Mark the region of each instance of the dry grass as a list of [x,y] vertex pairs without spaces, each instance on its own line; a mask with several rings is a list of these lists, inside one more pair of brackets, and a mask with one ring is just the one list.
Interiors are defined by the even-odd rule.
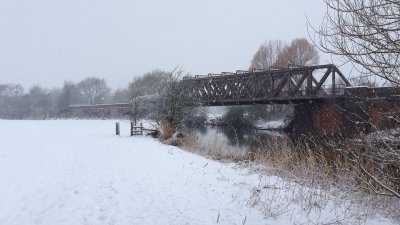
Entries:
[[176,127],[171,123],[165,121],[161,123],[161,125],[162,133],[160,137],[163,140],[167,140],[173,137],[173,135],[176,131]]
[[[400,203],[399,199],[392,196],[380,188],[360,169],[360,165],[349,156],[349,152],[360,157],[365,157],[365,151],[361,149],[351,141],[346,140],[334,143],[341,143],[333,145],[331,139],[328,146],[326,140],[317,143],[312,140],[300,143],[293,147],[287,142],[270,144],[267,148],[260,139],[259,147],[254,152],[252,158],[257,164],[267,165],[269,173],[299,184],[290,199],[297,202],[307,211],[322,211],[328,209],[338,210],[336,223],[347,223],[357,218],[364,218],[382,214],[395,221],[400,222],[398,210]],[[395,177],[394,181],[399,178],[399,174],[392,173],[394,168],[375,161],[367,160],[365,166],[368,171],[372,171],[379,170],[381,174],[385,174],[387,177],[380,177],[385,184],[394,189],[399,188],[393,180],[389,181],[384,179]],[[271,197],[268,198],[260,201],[262,205],[270,205]],[[335,203],[332,205],[327,205],[329,201]],[[357,219],[358,222],[363,223],[361,219]],[[271,193],[263,195],[266,196],[271,196]],[[271,192],[271,190],[262,190],[264,191]],[[342,215],[348,215],[343,218]]]

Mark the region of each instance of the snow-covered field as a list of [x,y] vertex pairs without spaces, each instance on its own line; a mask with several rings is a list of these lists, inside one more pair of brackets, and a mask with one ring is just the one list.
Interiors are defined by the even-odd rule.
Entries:
[[245,219],[247,224],[265,224],[262,214],[256,209],[245,206],[249,196],[246,174],[227,165],[216,162],[164,145],[149,137],[128,137],[128,126],[124,123],[121,129],[122,137],[114,136],[114,123],[110,121],[10,121],[0,120],[0,225],[44,224],[48,225],[63,224],[91,224],[214,224],[241,224]]
[[[114,121],[55,120],[51,121],[14,121],[0,120],[0,225],[21,225],[42,224],[47,225],[68,224],[72,225],[119,224],[173,224],[293,224],[301,221],[297,219],[302,217],[301,210],[283,211],[275,216],[266,217],[259,207],[250,207],[256,197],[262,200],[262,196],[255,196],[254,187],[272,188],[266,184],[275,185],[278,178],[264,176],[261,180],[259,175],[248,170],[208,159],[180,150],[174,147],[163,145],[156,140],[149,137],[128,137],[128,126],[126,122],[122,124],[120,137],[114,135]],[[285,206],[291,202],[284,195],[294,191],[281,189],[270,205]],[[368,224],[391,224],[384,220],[371,220]]]

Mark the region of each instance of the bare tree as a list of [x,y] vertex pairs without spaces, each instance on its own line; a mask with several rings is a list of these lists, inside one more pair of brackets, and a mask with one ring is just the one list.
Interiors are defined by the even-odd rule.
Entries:
[[297,38],[292,41],[290,45],[285,44],[284,42],[279,40],[269,41],[264,42],[260,47],[253,57],[251,62],[250,69],[268,69],[272,66],[273,67],[287,68],[289,65],[300,66],[308,66],[315,65],[319,63],[319,55],[317,50],[315,46],[310,43],[307,39],[303,38]]
[[98,104],[103,103],[105,99],[109,96],[110,92],[110,88],[107,85],[105,80],[103,79],[98,78],[94,77],[90,77],[78,83],[78,85],[80,92],[85,99],[87,104]]
[[319,62],[319,55],[317,50],[315,46],[309,43],[307,39],[303,38],[298,38],[293,40],[289,46],[286,46],[278,56],[274,65],[278,67],[287,67],[288,65],[299,66],[306,66],[317,65]]
[[156,109],[157,113],[158,121],[164,122],[169,124],[176,128],[182,127],[183,123],[195,115],[197,111],[200,104],[196,98],[193,94],[193,90],[189,90],[182,81],[182,78],[189,75],[184,73],[184,71],[175,69],[173,72],[169,72],[165,83],[159,93],[159,98],[157,104],[158,105]]
[[140,77],[136,77],[129,85],[129,87],[128,87],[131,99],[140,96],[154,95],[160,93],[161,90],[165,85],[170,76],[170,72],[166,72],[161,70],[155,70],[148,73],[147,73]]
[[[363,75],[352,81],[359,85],[371,86],[376,85],[369,76],[377,76],[389,81],[392,85],[400,86],[400,60],[399,56],[400,50],[400,12],[400,2],[391,0],[325,0],[327,7],[327,13],[321,25],[317,28],[311,27],[316,33],[318,38],[313,41],[318,44],[320,49],[324,52],[340,56],[354,64],[355,68]],[[387,132],[375,132],[367,137],[356,147],[351,145],[346,148],[338,148],[349,161],[352,168],[347,171],[366,185],[366,190],[381,195],[388,195],[400,198],[399,173],[399,166],[398,129],[394,129]],[[385,110],[382,114],[387,115],[396,120],[399,111],[395,107],[393,113]],[[389,132],[396,132],[395,138],[389,139]],[[364,122],[374,127],[370,120]]]
[[24,93],[24,89],[21,85],[17,84],[0,84],[0,118],[15,119],[22,119],[27,115],[29,111],[29,107],[26,105],[27,101],[25,101]]
[[400,1],[386,0],[325,0],[327,7],[327,14],[319,28],[311,28],[316,32],[318,39],[313,41],[318,43],[320,49],[324,52],[344,57],[346,59],[351,61],[360,72],[366,75],[375,75],[383,78],[398,86],[400,85],[400,60],[399,56],[400,50],[400,15],[399,11],[400,5]]
[[134,78],[132,82],[128,86],[128,95],[133,107],[133,119],[135,120],[139,118],[144,116],[149,117],[156,117],[155,108],[156,102],[160,95],[165,92],[163,90],[166,88],[168,80],[170,79],[171,73],[160,70],[154,70],[139,77]]
[[126,103],[130,101],[129,94],[129,90],[126,88],[122,89],[118,89],[113,92],[111,97],[110,102],[115,103]]
[[274,40],[272,41],[265,41],[260,47],[253,57],[251,61],[250,70],[255,69],[268,69],[272,66],[274,66],[280,54],[282,54],[283,49],[287,47],[286,46],[283,41],[279,40]]
[[81,100],[78,86],[74,83],[69,81],[65,81],[63,86],[61,89],[56,101],[57,101],[57,110],[60,115],[65,115],[65,114],[68,110],[69,105],[77,104],[81,103]]
[[29,91],[28,97],[30,105],[30,116],[35,119],[40,119],[47,118],[50,116],[51,106],[51,98],[49,90],[46,89],[39,86],[40,85],[34,85]]
[[18,96],[23,94],[24,90],[24,88],[19,84],[0,84],[0,97],[13,97]]

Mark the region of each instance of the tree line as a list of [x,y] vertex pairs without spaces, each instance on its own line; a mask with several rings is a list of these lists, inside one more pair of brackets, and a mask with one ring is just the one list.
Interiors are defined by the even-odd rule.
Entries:
[[68,108],[70,105],[79,104],[94,104],[124,102],[128,101],[128,97],[123,89],[112,92],[104,79],[93,77],[89,77],[77,83],[70,81],[65,81],[61,88],[53,88],[49,89],[36,85],[26,90],[19,84],[0,84],[0,118],[11,119],[41,119],[67,116]]
[[[79,82],[65,81],[62,87],[49,89],[36,85],[26,90],[19,84],[0,84],[0,118],[13,119],[39,119],[63,117],[69,116],[69,111],[68,109],[70,105],[88,105],[101,104],[124,103],[131,102],[134,107],[134,117],[150,117],[154,119],[166,120],[170,122],[177,121],[182,121],[183,112],[179,104],[186,101],[184,91],[179,88],[179,80],[187,74],[180,70],[167,71],[155,70],[136,77],[126,87],[112,91],[105,80],[95,77],[89,77]],[[279,40],[273,41],[267,41],[261,45],[251,61],[249,69],[253,70],[262,69],[268,69],[271,67],[286,67],[292,65],[301,66],[318,64],[319,56],[314,46],[309,43],[307,39],[299,38],[294,40],[289,44]]]
[[7,119],[35,119],[60,118],[72,116],[68,106],[75,105],[92,105],[101,104],[132,103],[134,116],[135,118],[144,117],[156,120],[166,120],[173,123],[182,119],[183,111],[184,107],[180,105],[185,103],[183,95],[184,90],[180,88],[179,81],[183,76],[183,71],[177,70],[170,72],[159,70],[155,70],[134,78],[125,88],[113,90],[108,86],[106,80],[95,77],[89,77],[79,82],[65,81],[62,87],[49,89],[36,85],[27,90],[20,84],[0,84],[0,118]]

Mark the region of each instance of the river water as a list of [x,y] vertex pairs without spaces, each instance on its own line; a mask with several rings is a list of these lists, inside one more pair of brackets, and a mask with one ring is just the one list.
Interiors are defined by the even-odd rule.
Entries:
[[190,129],[191,135],[195,138],[198,143],[210,150],[213,155],[219,155],[223,157],[233,157],[248,158],[254,152],[260,149],[264,149],[289,143],[290,139],[285,133],[276,131],[264,130],[259,130],[252,128],[241,128],[239,129],[231,127],[204,126]]

